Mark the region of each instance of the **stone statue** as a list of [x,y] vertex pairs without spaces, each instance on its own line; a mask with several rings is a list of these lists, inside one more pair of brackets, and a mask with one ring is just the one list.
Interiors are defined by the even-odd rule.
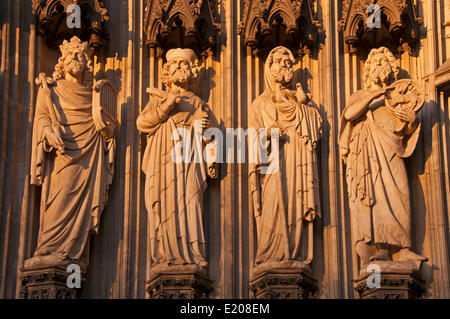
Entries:
[[[257,233],[257,249],[255,261],[255,273],[271,268],[288,267],[308,269],[313,257],[313,220],[320,215],[319,186],[316,146],[321,134],[322,119],[317,109],[309,104],[310,98],[303,90],[299,82],[295,87],[293,81],[295,60],[290,50],[284,47],[276,47],[270,53],[265,64],[265,90],[252,104],[249,110],[249,128],[258,135],[256,141],[250,137],[250,145],[260,144],[257,150],[260,156],[254,161],[250,160],[249,185],[253,202]],[[279,164],[275,170],[262,172],[275,161]],[[262,129],[267,129],[267,143],[261,142]],[[279,145],[272,145],[271,137],[279,134]],[[265,162],[262,155],[265,151],[270,159]]]
[[104,109],[95,121],[93,114],[101,107],[93,105],[93,69],[91,56],[94,50],[75,36],[69,41],[65,40],[60,47],[62,55],[57,64],[52,78],[46,78],[43,73],[36,81],[40,86],[37,100],[32,139],[31,184],[41,186],[40,220],[37,247],[33,257],[25,261],[25,268],[56,265],[72,262],[87,264],[90,234],[98,231],[100,217],[107,201],[108,188],[112,181],[115,148],[114,129],[119,123]]
[[[207,142],[202,136],[202,132],[209,127],[216,126],[215,119],[206,103],[192,92],[190,88],[197,74],[197,70],[194,64],[196,56],[192,50],[176,48],[168,51],[162,74],[167,91],[149,88],[150,101],[137,119],[137,128],[148,136],[147,144],[143,160],[142,169],[146,175],[145,188],[145,201],[149,216],[152,264],[150,277],[154,277],[162,271],[175,271],[179,269],[206,272],[207,266],[203,221],[204,205],[204,193],[207,187],[207,177],[217,178],[217,163],[205,161],[202,154]],[[183,160],[179,161],[173,156],[181,140],[184,146]]]
[[422,263],[428,259],[411,251],[411,220],[410,197],[407,174],[403,158],[408,157],[413,153],[419,136],[420,127],[415,114],[422,106],[424,102],[423,94],[417,84],[411,80],[402,80],[396,81],[399,70],[395,57],[387,48],[381,47],[370,52],[364,68],[365,89],[358,91],[351,96],[349,102],[342,115],[339,139],[341,154],[347,166],[346,173],[354,245],[361,262],[361,269],[372,261],[391,261],[395,252],[397,261]]

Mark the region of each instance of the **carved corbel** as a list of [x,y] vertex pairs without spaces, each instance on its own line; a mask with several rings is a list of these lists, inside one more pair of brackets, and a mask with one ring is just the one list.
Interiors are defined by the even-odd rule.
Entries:
[[[74,36],[78,36],[83,41],[88,41],[90,46],[96,48],[103,46],[108,39],[108,35],[105,29],[105,22],[109,21],[110,17],[106,8],[103,0],[33,0],[33,12],[37,17],[39,21],[39,29],[41,34],[45,37],[47,45],[56,49],[64,40],[68,40]],[[72,13],[68,8],[72,3],[78,5],[81,10],[80,18],[81,26],[80,28],[69,26],[67,22]]]
[[417,45],[420,41],[420,28],[423,22],[417,15],[417,6],[414,1],[410,0],[344,0],[342,4],[342,10],[341,19],[339,22],[339,29],[343,34],[344,41],[347,45],[346,49],[351,53],[359,53],[365,57],[372,48],[377,48],[381,46],[387,47],[395,53],[401,53],[406,45],[412,53],[417,47]]
[[168,50],[176,47],[189,48],[195,51],[199,56],[218,52],[218,38],[221,34],[221,27],[218,16],[219,6],[217,2],[212,0],[146,0],[144,22],[145,42],[148,46],[159,49],[159,55],[163,55]]
[[323,37],[322,26],[318,18],[317,0],[244,0],[243,15],[238,27],[238,33],[243,36],[245,45],[249,46],[257,50],[260,55],[266,56],[270,50],[277,46],[281,45],[287,47],[296,53],[301,55],[308,51],[311,53],[318,49]]

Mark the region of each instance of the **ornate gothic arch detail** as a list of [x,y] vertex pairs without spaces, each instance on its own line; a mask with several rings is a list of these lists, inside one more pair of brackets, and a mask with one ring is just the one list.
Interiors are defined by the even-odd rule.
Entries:
[[261,50],[266,51],[278,45],[283,45],[288,47],[295,52],[303,54],[304,50],[308,49],[312,50],[317,48],[322,36],[322,26],[318,18],[318,9],[317,11],[318,0],[244,0],[243,15],[238,27],[238,33],[243,36],[245,45]]
[[[394,51],[398,50],[403,44],[407,44],[412,50],[420,41],[420,27],[423,23],[422,19],[417,16],[417,9],[415,4],[410,0],[344,0],[342,4],[342,14],[339,23],[339,29],[343,34],[345,43],[348,44],[353,51],[363,51],[360,53],[367,53],[371,48],[383,45],[389,47]],[[371,27],[366,23],[369,16],[368,7],[373,4],[379,5],[381,12],[381,28]]]
[[219,4],[213,0],[146,0],[144,22],[145,42],[148,46],[160,49],[160,54],[173,47],[185,47],[193,49],[199,54],[206,54],[209,52],[217,52],[218,37],[221,35],[221,26],[219,22]]
[[[108,38],[105,28],[105,22],[109,21],[109,15],[103,0],[33,0],[33,13],[38,17],[40,26],[40,33],[45,36],[47,44],[52,47],[57,47],[65,39],[69,39],[75,35],[84,41],[88,41],[92,47],[102,47]],[[67,23],[67,7],[72,4],[78,4],[81,9],[81,28],[68,28]]]

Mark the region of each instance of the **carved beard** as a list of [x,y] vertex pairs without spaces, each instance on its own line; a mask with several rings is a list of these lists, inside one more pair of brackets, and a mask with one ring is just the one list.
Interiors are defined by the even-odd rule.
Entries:
[[276,82],[282,83],[287,84],[285,83],[289,83],[292,81],[294,74],[293,70],[290,68],[281,67],[278,71],[272,71],[272,76]]
[[172,72],[169,76],[169,82],[170,82],[176,85],[183,85],[187,83],[188,83],[192,76],[192,74],[191,70],[176,69],[176,70]]
[[384,84],[388,84],[389,82],[392,71],[391,67],[388,65],[383,65],[376,68],[371,72],[370,72],[369,76],[372,83],[381,85]]
[[66,71],[67,72],[71,75],[76,77],[77,76],[84,70],[84,64],[75,60],[71,60],[65,67]]

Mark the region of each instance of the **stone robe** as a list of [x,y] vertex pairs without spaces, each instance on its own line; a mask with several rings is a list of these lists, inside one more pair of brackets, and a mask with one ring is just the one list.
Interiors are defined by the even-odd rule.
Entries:
[[[40,223],[37,248],[35,255],[46,251],[62,259],[68,258],[79,261],[88,245],[89,233],[98,231],[100,216],[106,204],[108,187],[112,183],[115,142],[113,138],[107,142],[101,134],[96,131],[92,117],[92,89],[64,80],[59,80],[54,87],[50,87],[53,105],[48,105],[42,88],[39,89],[33,131],[32,159],[31,168],[31,184],[42,186],[40,210]],[[58,154],[50,146],[44,137],[44,128],[52,126],[49,110],[52,106],[55,111],[65,149],[65,155]]]
[[[420,123],[410,135],[406,134],[407,124],[396,117],[384,104],[384,98],[374,100],[364,114],[349,122],[342,116],[339,140],[342,156],[347,165],[346,175],[352,224],[353,240],[355,244],[361,240],[369,244],[388,244],[405,248],[410,248],[410,231],[411,225],[410,198],[407,174],[403,158],[411,155],[417,143],[420,130]],[[366,97],[371,92],[367,91],[357,91],[350,99],[349,104],[343,114],[351,108],[354,103]]]
[[[309,264],[312,258],[313,236],[312,222],[320,212],[318,167],[315,147],[321,133],[321,117],[319,113],[314,107],[299,104],[294,95],[296,91],[291,91],[286,95],[288,102],[274,102],[273,82],[267,75],[271,71],[266,69],[266,89],[263,94],[254,101],[249,111],[249,128],[255,129],[277,127],[286,137],[285,141],[280,140],[279,161],[279,170],[271,174],[259,174],[257,166],[262,163],[250,164],[249,183],[250,191],[253,201],[257,232],[257,243],[256,264],[267,262],[277,262],[293,260],[299,260]],[[259,146],[267,149],[267,144]]]
[[[164,115],[159,106],[166,100],[152,97],[147,105],[137,120],[137,126],[140,131],[148,134],[147,144],[143,160],[142,169],[146,175],[145,188],[145,201],[149,216],[152,264],[171,265],[199,264],[206,261],[205,256],[205,239],[203,221],[204,200],[203,196],[207,186],[208,168],[202,157],[203,142],[200,134],[194,134],[192,115],[205,103],[198,97],[189,91],[182,99],[181,103],[177,104],[168,117]],[[182,161],[174,160],[173,153],[176,146],[182,140],[185,144],[185,153]],[[195,158],[194,145],[197,145],[199,151],[197,161]],[[178,137],[177,129],[183,129]]]

